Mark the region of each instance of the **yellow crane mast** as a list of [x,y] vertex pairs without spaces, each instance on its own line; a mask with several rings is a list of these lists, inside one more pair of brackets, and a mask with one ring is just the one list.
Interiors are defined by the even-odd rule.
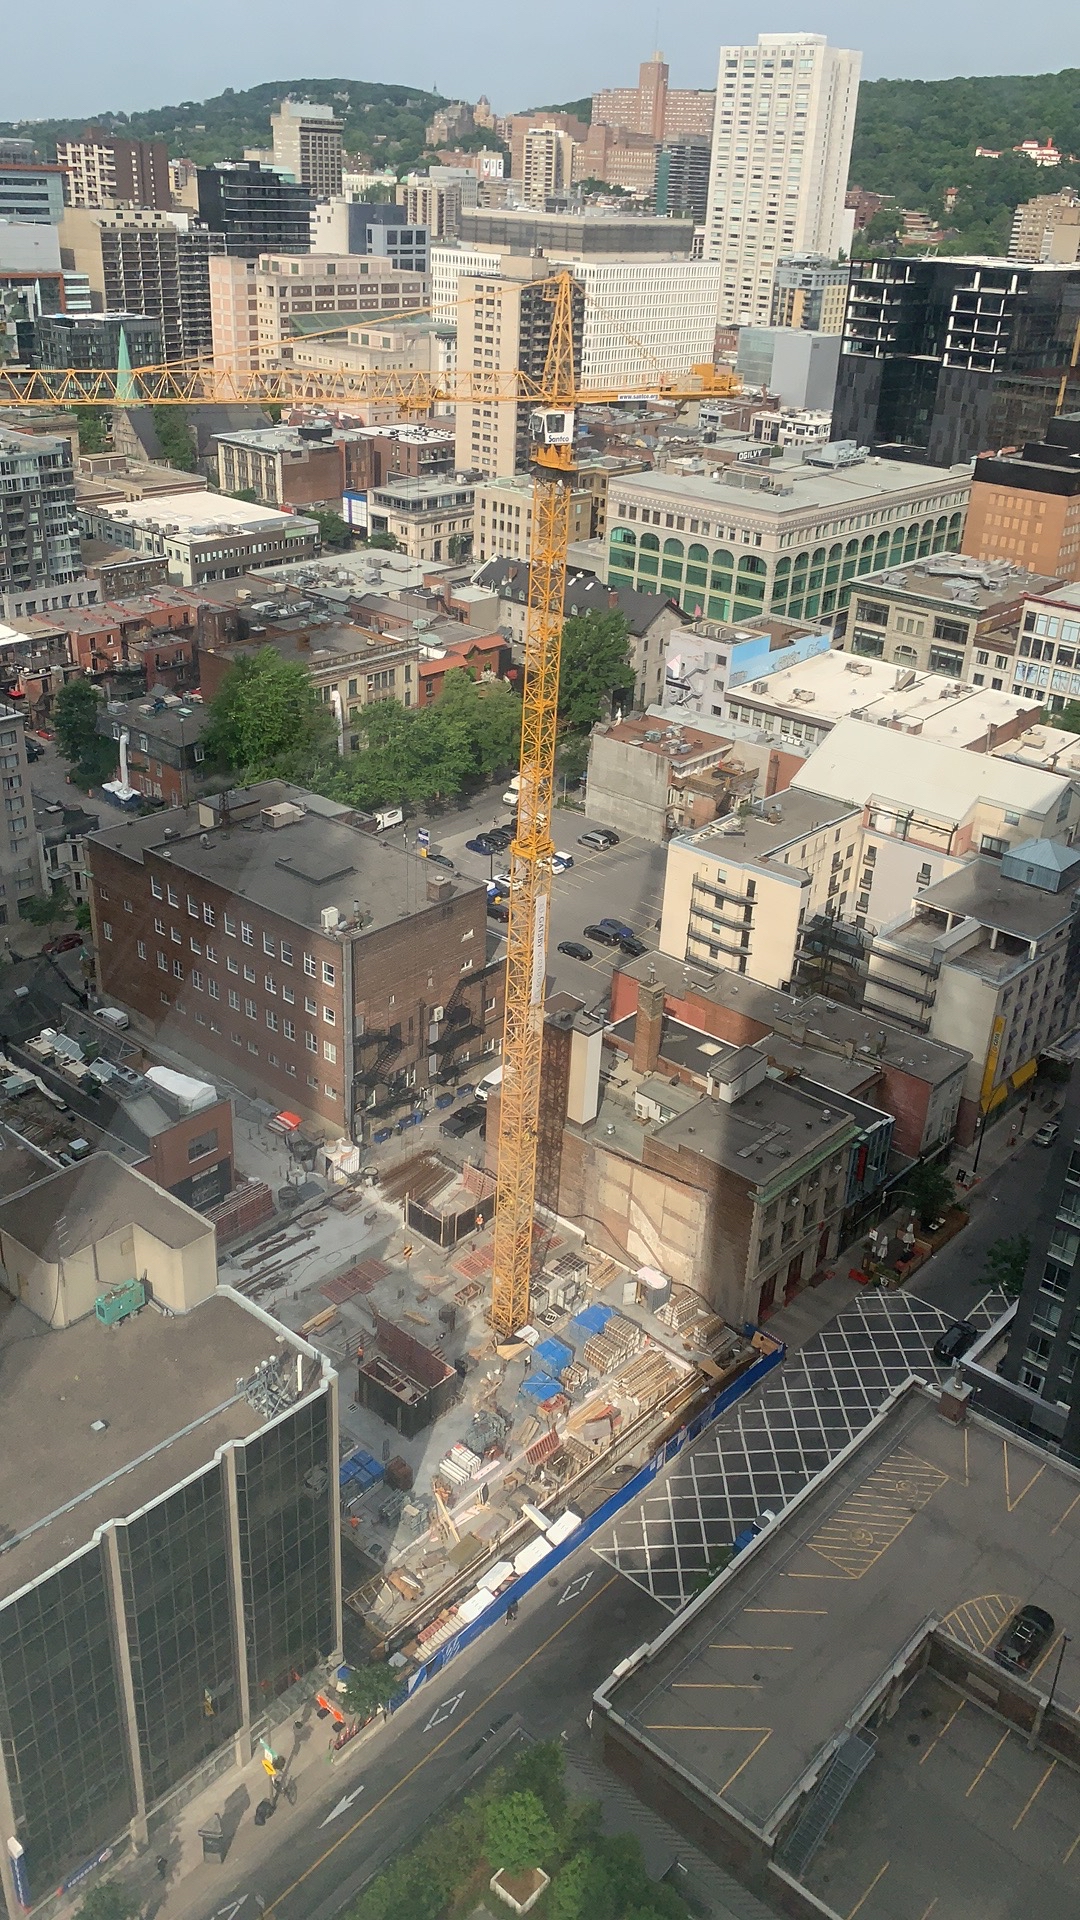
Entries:
[[392,401],[404,410],[427,413],[435,404],[486,401],[531,405],[530,444],[535,472],[524,666],[518,823],[512,844],[491,1319],[496,1335],[508,1339],[529,1320],[548,925],[553,858],[552,819],[560,662],[573,479],[575,410],[583,404],[609,404],[636,394],[679,400],[739,391],[736,377],[708,366],[695,367],[690,380],[659,374],[616,389],[578,386],[574,365],[572,273],[564,270],[543,283],[554,308],[543,376],[539,381],[518,370],[464,370],[448,375],[389,370],[345,372],[288,367],[234,372],[197,361],[125,372],[0,368],[0,407],[30,407],[246,404],[334,405],[362,399]]

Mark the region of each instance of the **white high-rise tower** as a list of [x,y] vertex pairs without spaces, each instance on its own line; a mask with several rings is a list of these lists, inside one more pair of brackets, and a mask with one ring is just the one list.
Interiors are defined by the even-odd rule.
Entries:
[[833,257],[850,243],[852,221],[844,206],[862,54],[830,47],[822,34],[761,34],[755,47],[723,46],[720,55],[705,244],[706,257],[723,263],[719,321],[768,324],[774,270],[779,257],[795,252],[811,252]]

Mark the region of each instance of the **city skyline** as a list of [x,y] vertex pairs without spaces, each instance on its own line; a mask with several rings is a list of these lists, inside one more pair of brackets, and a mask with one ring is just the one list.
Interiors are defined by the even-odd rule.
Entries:
[[[599,0],[585,15],[562,0],[547,8],[544,41],[537,47],[515,23],[496,31],[490,18],[474,27],[422,0],[417,32],[402,46],[391,28],[369,21],[352,36],[324,0],[316,0],[305,15],[310,31],[303,55],[291,63],[314,77],[361,77],[471,98],[484,91],[502,112],[583,96],[607,85],[632,83],[636,66],[659,41],[670,64],[673,86],[712,86],[720,42],[751,43],[759,32],[795,29],[825,33],[834,45],[857,47],[864,55],[863,78],[946,78],[961,73],[1038,73],[1080,62],[1076,31],[1065,34],[1065,7],[1043,8],[1035,20],[995,0],[977,9],[967,0],[943,13],[919,0],[899,18],[857,10],[850,0],[831,0],[786,19],[758,5],[737,4],[721,20],[682,0],[659,17],[654,5]],[[265,51],[287,19],[279,0],[258,9],[236,3],[224,10],[193,0],[186,44],[170,46],[168,85],[162,85],[160,62],[146,37],[129,31],[136,18],[129,0],[114,0],[106,33],[68,0],[60,0],[48,62],[42,62],[36,25],[29,16],[9,23],[4,79],[0,82],[0,119],[52,118],[149,109],[263,83],[289,61]]]

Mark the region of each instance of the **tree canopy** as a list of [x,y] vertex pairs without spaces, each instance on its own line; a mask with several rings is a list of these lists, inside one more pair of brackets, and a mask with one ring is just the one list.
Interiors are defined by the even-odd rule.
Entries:
[[616,610],[593,610],[567,618],[563,627],[559,695],[559,716],[564,725],[579,732],[587,729],[605,716],[613,696],[633,691],[634,673],[630,661],[629,627],[625,616]]
[[154,425],[165,463],[183,471],[194,471],[197,465],[194,433],[185,408],[173,406],[156,406],[152,409]]
[[57,696],[53,719],[57,744],[62,755],[71,765],[74,778],[85,787],[110,778],[116,767],[118,755],[116,744],[97,732],[97,722],[102,710],[102,698],[94,684],[84,677],[68,681]]
[[522,710],[516,694],[505,681],[476,681],[468,669],[447,672],[441,697],[430,707],[404,709],[396,700],[382,701],[361,710],[350,720],[361,750],[332,769],[322,790],[351,806],[364,808],[407,801],[422,803],[458,792],[464,786],[517,764]]
[[252,779],[274,774],[296,777],[306,772],[321,753],[333,753],[333,724],[328,710],[317,701],[312,683],[302,664],[283,660],[274,648],[267,647],[232,664],[210,706],[211,722],[203,743],[208,761],[222,770]]
[[1027,1235],[1019,1234],[1011,1237],[1002,1237],[992,1243],[986,1252],[982,1272],[974,1284],[999,1290],[1009,1301],[1019,1297],[1031,1251],[1031,1242]]
[[135,1920],[141,1909],[141,1901],[129,1890],[116,1881],[105,1881],[92,1886],[83,1897],[77,1910],[76,1920]]
[[351,529],[340,513],[333,509],[318,507],[304,510],[305,516],[316,521],[319,527],[322,548],[326,550],[340,550],[349,548],[352,543]]
[[900,1193],[910,1198],[921,1225],[925,1228],[955,1204],[956,1195],[954,1183],[943,1166],[937,1162],[922,1162],[912,1168]]
[[549,1862],[555,1852],[556,1840],[554,1829],[543,1804],[536,1794],[529,1790],[512,1793],[495,1801],[489,1809],[486,1828],[488,1856],[494,1866],[513,1876]]

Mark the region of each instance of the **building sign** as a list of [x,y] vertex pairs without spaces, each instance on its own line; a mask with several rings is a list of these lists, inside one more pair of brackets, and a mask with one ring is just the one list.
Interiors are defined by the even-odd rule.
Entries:
[[16,1838],[12,1837],[6,1842],[11,1864],[11,1869],[16,1895],[21,1906],[28,1910],[32,1905],[26,1863],[25,1850]]

